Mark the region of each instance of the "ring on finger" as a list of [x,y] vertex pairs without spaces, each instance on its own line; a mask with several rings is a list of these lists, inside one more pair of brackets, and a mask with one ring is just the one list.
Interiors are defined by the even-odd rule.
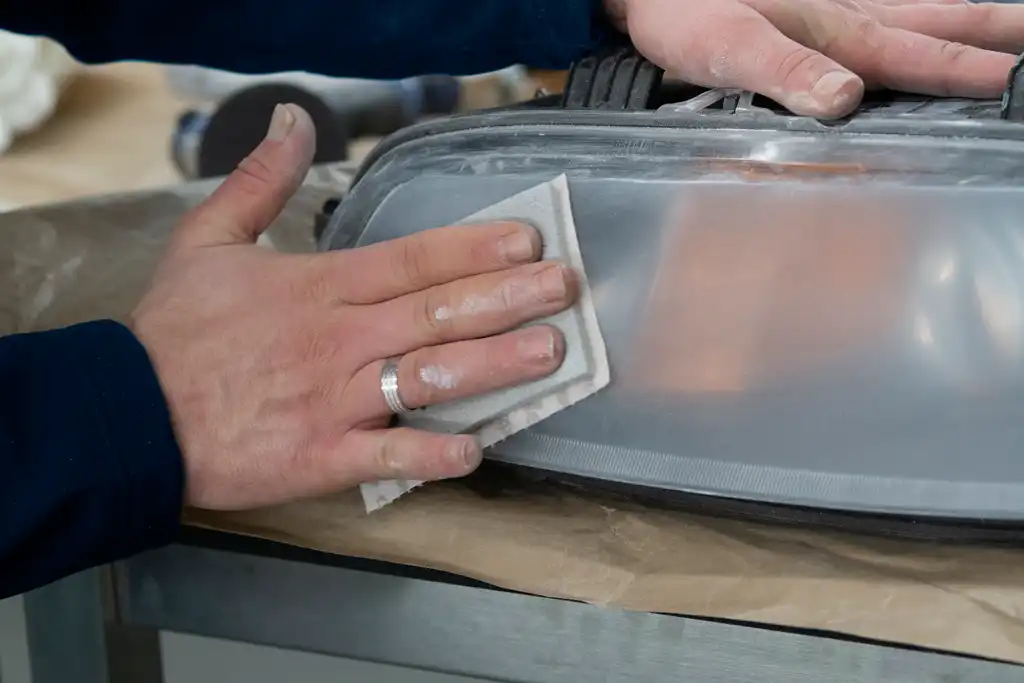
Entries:
[[402,400],[399,391],[398,368],[398,363],[399,359],[391,358],[385,360],[382,366],[380,378],[380,388],[389,410],[395,415],[404,415],[410,413],[411,411]]

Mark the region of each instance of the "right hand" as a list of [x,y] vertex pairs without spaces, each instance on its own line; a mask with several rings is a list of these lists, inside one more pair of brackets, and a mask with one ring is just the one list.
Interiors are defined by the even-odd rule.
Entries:
[[578,284],[572,271],[559,263],[540,262],[541,242],[534,229],[516,224],[446,227],[355,250],[309,255],[283,255],[254,245],[306,176],[314,152],[314,124],[300,108],[279,107],[267,138],[220,188],[181,222],[149,289],[132,315],[131,328],[149,352],[164,391],[187,469],[186,504],[201,508],[240,509],[281,503],[388,478],[427,480],[467,475],[480,463],[481,449],[472,436],[436,434],[388,426],[391,417],[379,387],[383,360],[399,356],[399,385],[402,401],[411,408],[457,399],[541,378],[557,370],[564,358],[564,340],[556,329],[542,325],[507,331],[569,307],[575,300]]
[[604,0],[607,12],[620,29],[628,32],[640,52],[671,74],[698,85],[749,89],[771,98],[798,114],[826,118],[846,116],[858,106],[866,86],[942,96],[996,98],[1001,96],[1017,54],[1024,49],[1024,6],[964,0]]

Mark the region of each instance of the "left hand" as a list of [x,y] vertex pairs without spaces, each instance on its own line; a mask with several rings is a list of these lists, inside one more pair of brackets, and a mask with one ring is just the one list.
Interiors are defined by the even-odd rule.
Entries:
[[1024,6],[990,3],[975,4],[966,0],[605,0],[607,11],[620,28],[627,30],[638,50],[669,73],[691,83],[711,87],[734,87],[758,92],[800,115],[830,118],[846,116],[857,107],[866,88],[881,88],[939,96],[999,98],[1007,84],[1008,73],[1024,45]]
[[433,480],[467,475],[481,462],[481,449],[474,436],[442,434],[389,425],[394,410],[381,389],[386,360],[396,360],[399,401],[410,409],[471,397],[548,376],[562,364],[566,340],[553,326],[523,324],[561,312],[573,304],[579,288],[574,271],[556,262],[542,260],[541,237],[532,227],[511,223],[440,228],[360,248],[316,254],[284,254],[254,246],[259,235],[270,226],[306,176],[316,148],[314,125],[308,114],[292,104],[277,108],[268,136],[213,194],[181,220],[147,291],[130,317],[130,327],[149,354],[165,397],[186,470],[185,504],[204,509],[236,510],[275,505],[385,479]]

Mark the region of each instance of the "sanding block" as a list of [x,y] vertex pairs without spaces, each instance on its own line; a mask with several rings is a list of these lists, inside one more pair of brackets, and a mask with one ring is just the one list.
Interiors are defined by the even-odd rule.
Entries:
[[[486,208],[457,223],[472,224],[511,220],[532,225],[540,233],[543,246],[542,259],[562,261],[577,273],[580,294],[577,303],[570,309],[541,321],[560,329],[565,339],[565,358],[559,369],[549,377],[527,384],[468,399],[427,407],[410,413],[399,420],[405,426],[434,432],[476,435],[482,448],[488,448],[595,393],[609,384],[609,372],[607,355],[577,239],[567,179],[563,175]],[[361,490],[367,510],[371,512],[390,503],[423,482],[403,480],[363,484]]]

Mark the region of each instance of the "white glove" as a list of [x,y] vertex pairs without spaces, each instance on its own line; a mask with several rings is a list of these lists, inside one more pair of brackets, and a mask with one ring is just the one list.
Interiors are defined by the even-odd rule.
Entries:
[[61,92],[78,65],[62,46],[46,38],[29,37],[0,30],[0,155],[7,150],[17,135],[36,129],[54,113]]

